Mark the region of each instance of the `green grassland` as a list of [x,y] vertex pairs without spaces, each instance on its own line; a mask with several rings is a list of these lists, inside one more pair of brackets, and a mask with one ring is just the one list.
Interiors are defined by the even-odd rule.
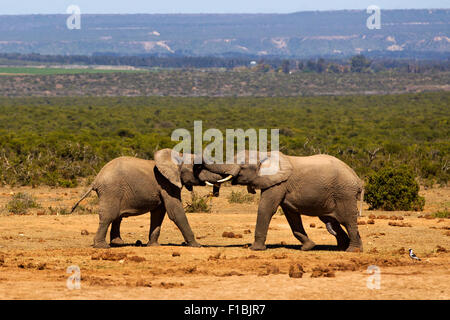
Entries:
[[405,164],[413,169],[415,174],[425,183],[447,183],[449,178],[450,124],[450,92],[444,92],[411,94],[364,96],[278,97],[103,97],[60,97],[0,98],[0,184],[29,185],[76,186],[80,178],[93,176],[108,161],[123,154],[151,159],[156,150],[176,145],[170,138],[172,131],[177,128],[185,128],[193,132],[193,120],[203,120],[203,130],[210,128],[227,129],[270,128],[280,128],[280,151],[295,155],[309,155],[319,153],[326,153],[336,156],[349,164],[363,177],[384,166]]

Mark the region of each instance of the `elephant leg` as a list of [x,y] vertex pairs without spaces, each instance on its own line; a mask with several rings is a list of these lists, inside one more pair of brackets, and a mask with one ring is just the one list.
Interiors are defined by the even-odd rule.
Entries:
[[110,246],[106,242],[106,235],[110,224],[119,217],[119,201],[108,201],[101,199],[99,207],[99,225],[98,229],[94,238],[94,248],[109,248]]
[[347,234],[341,227],[341,226],[337,220],[331,217],[319,217],[320,220],[326,224],[330,224],[331,227],[335,234],[329,232],[336,237],[338,249],[341,250],[345,250],[349,247],[350,240]]
[[351,222],[349,223],[344,225],[347,230],[350,239],[350,243],[347,249],[345,250],[348,252],[361,252],[363,251],[363,247],[361,238],[358,229],[356,222]]
[[362,241],[358,229],[357,222],[358,210],[356,202],[348,203],[345,202],[337,205],[338,212],[337,213],[341,219],[342,223],[346,229],[350,240],[348,248],[345,250],[348,252],[362,252],[363,248]]
[[301,215],[285,205],[282,205],[282,209],[294,235],[302,244],[301,250],[305,251],[310,250],[315,246],[315,243],[309,239],[303,226]]
[[124,245],[124,241],[122,239],[120,235],[120,226],[122,221],[122,217],[118,217],[112,222],[110,234],[110,242],[111,246],[117,246]]
[[146,246],[158,246],[158,239],[160,235],[161,227],[164,218],[166,213],[166,210],[164,206],[165,205],[161,205],[155,209],[151,211],[150,217],[151,223],[150,221],[149,241]]
[[276,212],[278,207],[281,203],[285,195],[285,189],[283,185],[277,185],[261,191],[261,197],[258,209],[256,226],[255,231],[255,240],[250,249],[255,250],[265,250],[266,248],[265,243],[270,222],[273,216]]
[[185,241],[189,246],[196,247],[201,247],[201,245],[196,241],[193,233],[186,216],[181,200],[181,194],[180,190],[172,191],[168,192],[162,189],[161,194],[164,204],[166,210],[169,218],[173,221],[180,230],[183,236]]

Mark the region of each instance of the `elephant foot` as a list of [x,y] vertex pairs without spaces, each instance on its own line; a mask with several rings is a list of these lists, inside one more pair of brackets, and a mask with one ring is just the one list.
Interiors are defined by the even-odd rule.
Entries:
[[94,248],[103,249],[109,249],[110,247],[111,246],[107,244],[106,241],[100,241],[98,242],[94,242],[93,248],[94,246]]
[[308,241],[302,244],[301,250],[304,251],[308,251],[314,248],[316,244],[312,241],[310,241],[312,240]]
[[344,236],[337,237],[337,246],[339,250],[344,251],[348,249],[350,244],[350,240],[346,235],[342,235]]
[[183,244],[181,245],[192,247],[198,248],[202,247],[202,245],[195,241],[190,241],[192,242],[183,242]]
[[110,245],[113,246],[122,246],[126,243],[119,237],[115,238],[110,241]]
[[349,242],[338,242],[337,246],[338,248],[338,250],[343,251],[347,250],[349,247]]
[[148,247],[156,247],[161,245],[156,241],[150,242],[150,241],[145,245]]
[[351,246],[347,248],[346,251],[347,252],[353,252],[358,253],[356,252],[361,252],[363,251],[362,248],[358,247],[353,247]]
[[254,251],[261,251],[266,250],[266,246],[263,244],[257,243],[253,243],[251,247],[250,245],[250,249]]

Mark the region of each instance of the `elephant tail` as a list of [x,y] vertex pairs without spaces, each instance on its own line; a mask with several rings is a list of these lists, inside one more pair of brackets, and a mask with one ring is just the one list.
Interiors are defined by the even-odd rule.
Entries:
[[90,193],[94,190],[95,190],[94,184],[93,183],[81,198],[72,208],[70,214],[72,214],[78,206],[85,198],[89,196]]
[[361,218],[363,209],[364,195],[364,188],[362,187],[359,193],[360,197],[360,202],[359,215]]

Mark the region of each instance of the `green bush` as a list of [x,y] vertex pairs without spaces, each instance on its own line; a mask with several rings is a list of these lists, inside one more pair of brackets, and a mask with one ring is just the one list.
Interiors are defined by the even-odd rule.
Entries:
[[441,211],[438,211],[432,214],[433,217],[438,218],[450,218],[450,210],[448,210],[447,208]]
[[51,215],[66,215],[70,214],[70,210],[69,212],[66,208],[58,207],[54,208],[50,206],[51,207],[48,207],[49,210]]
[[207,213],[211,212],[211,207],[208,203],[209,196],[205,196],[203,197],[192,191],[191,196],[191,202],[188,202],[185,207],[185,212],[190,213],[197,213],[201,212],[203,213]]
[[369,210],[378,209],[389,211],[399,210],[406,211],[412,210],[417,211],[422,211],[426,200],[418,194],[419,190],[419,185],[415,179],[412,170],[405,166],[395,168],[393,167],[385,167],[377,172],[375,172],[368,177],[368,182],[365,187],[365,193],[364,200],[370,205]]
[[236,192],[234,191],[233,190],[228,198],[228,202],[231,203],[241,203],[239,204],[246,203],[252,203],[254,200],[254,196],[250,194],[247,194],[243,192],[239,191]]
[[28,210],[28,209],[35,208],[39,208],[40,206],[32,196],[26,193],[19,192],[19,193],[13,195],[12,200],[11,200],[7,203],[6,208],[9,212],[16,214],[26,214]]

